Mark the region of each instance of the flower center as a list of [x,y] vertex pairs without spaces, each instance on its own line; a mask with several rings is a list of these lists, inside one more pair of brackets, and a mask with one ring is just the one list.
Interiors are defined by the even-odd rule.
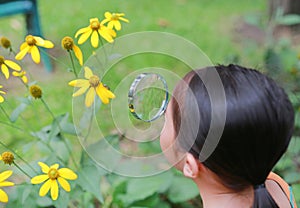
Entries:
[[67,50],[72,50],[72,48],[74,43],[72,38],[67,36],[63,38],[62,43],[62,47]]
[[3,37],[2,37],[0,41],[2,46],[7,49],[11,47],[11,43],[10,42],[7,38]]
[[119,16],[117,14],[113,13],[111,17],[111,20],[118,20],[119,18]]
[[36,44],[36,41],[32,35],[28,35],[25,40],[26,40],[27,44],[30,46],[32,46]]
[[4,57],[2,56],[0,56],[0,65],[4,64]]
[[11,165],[14,161],[14,155],[10,152],[3,152],[1,156],[4,163],[7,164]]
[[36,98],[41,98],[42,96],[42,92],[41,88],[37,85],[33,85],[31,86],[30,86],[29,90],[31,95],[32,95],[33,98],[38,99]]
[[97,87],[99,85],[100,81],[99,77],[98,77],[94,75],[89,78],[89,82],[92,87]]
[[90,23],[90,27],[94,30],[98,30],[100,28],[100,24],[99,21],[93,21]]
[[58,178],[59,177],[59,173],[58,173],[57,169],[52,168],[48,171],[48,175],[50,179],[54,180]]

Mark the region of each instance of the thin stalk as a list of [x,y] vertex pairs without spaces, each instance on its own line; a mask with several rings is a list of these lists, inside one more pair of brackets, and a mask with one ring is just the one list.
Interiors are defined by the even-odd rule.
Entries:
[[0,141],[0,144],[4,147],[10,151],[15,155],[29,167],[34,173],[38,174],[36,170],[25,160],[16,152]]
[[74,164],[77,169],[78,169],[78,167],[75,159],[69,146],[66,141],[66,139],[63,135],[62,129],[54,114],[53,114],[51,110],[43,98],[41,98],[41,100],[45,107],[51,115],[53,117],[54,123],[55,121],[57,125],[59,129],[59,130],[61,133],[62,140],[64,143],[66,147],[68,152],[70,155],[71,159],[72,159]]
[[55,57],[50,54],[45,52],[46,51],[41,50],[41,52],[45,54],[51,58],[58,63],[64,65],[65,67],[69,68],[69,66]]
[[72,52],[68,50],[69,55],[71,62],[74,74],[76,78],[78,78],[78,74],[77,74],[74,62],[73,57],[71,53]]
[[10,117],[5,110],[1,104],[0,107],[6,118],[10,121],[11,121]]
[[23,173],[28,177],[29,177],[29,179],[33,178],[27,173],[18,165],[14,162],[12,163]]

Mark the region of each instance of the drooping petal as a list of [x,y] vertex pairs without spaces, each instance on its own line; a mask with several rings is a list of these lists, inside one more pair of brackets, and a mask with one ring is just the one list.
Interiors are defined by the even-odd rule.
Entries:
[[[0,90],[0,94],[6,94],[6,92]],[[2,156],[0,159],[1,160],[2,160]]]
[[78,44],[81,44],[85,42],[89,37],[93,31],[91,28],[90,30],[86,32],[81,35],[78,41]]
[[80,65],[82,66],[83,64],[83,57],[82,52],[79,47],[74,44],[73,47],[74,52],[76,57],[78,60]]
[[75,38],[79,37],[77,36],[83,33],[85,33],[89,31],[90,30],[92,29],[88,26],[89,27],[82,28],[77,31],[75,35]]
[[91,76],[93,76],[93,74],[92,70],[88,67],[84,67],[85,74],[84,75],[86,79],[90,79]]
[[59,167],[59,164],[58,165],[57,163],[52,165],[51,164],[50,169],[56,169],[56,171]]
[[[120,16],[119,15],[119,20],[121,20],[127,23],[129,23],[129,20]],[[122,16],[123,16],[123,15],[122,14]]]
[[48,48],[53,48],[54,46],[54,45],[51,41],[47,40],[45,40],[45,42],[43,46],[43,47]]
[[40,37],[36,36],[33,36],[34,40],[35,38],[36,44],[36,45],[40,46],[44,46],[45,42],[45,40]]
[[116,30],[121,30],[121,23],[118,21],[114,21],[114,26]]
[[4,63],[12,69],[18,71],[22,70],[21,69],[21,68],[18,64],[14,62],[9,60],[5,60]]
[[28,46],[24,48],[15,56],[15,57],[16,60],[20,60],[24,58],[24,57],[27,53],[31,47],[31,46],[26,45]]
[[57,200],[59,192],[58,185],[56,180],[51,180],[51,197],[53,200]]
[[[0,160],[2,160],[2,156],[0,154]],[[2,86],[1,87],[2,89]],[[1,92],[1,91],[0,90],[0,92]]]
[[68,85],[75,87],[83,87],[90,86],[89,81],[84,79],[76,79],[78,80],[73,80],[68,83]]
[[28,42],[23,42],[25,43],[22,43],[20,47],[20,51],[27,47],[28,46],[29,47],[27,43]]
[[1,65],[1,70],[7,80],[9,77],[9,72],[8,67],[4,64]]
[[0,94],[0,103],[3,103],[4,101],[3,95],[2,97]]
[[79,96],[86,92],[87,90],[90,86],[86,86],[82,87],[74,93],[73,94],[72,96],[74,97]]
[[13,182],[5,181],[4,182],[0,182],[0,187],[14,186],[15,184]]
[[39,195],[42,196],[42,197],[46,195],[51,187],[51,181],[53,180],[50,179],[46,181],[41,187],[39,191]]
[[98,30],[100,35],[107,41],[111,43],[113,42],[113,38],[112,37],[107,30],[108,29],[104,29],[102,30]]
[[39,62],[40,64],[40,54],[38,48],[36,46],[32,46],[31,51],[31,56],[34,62],[38,64]]
[[70,192],[71,188],[69,183],[68,182],[68,181],[61,177],[60,178],[59,176],[58,181],[61,186],[65,191]]
[[75,173],[71,170],[67,168],[62,168],[57,171],[59,171],[59,175],[64,178],[69,180],[73,180],[77,179],[77,177],[76,173]]
[[0,202],[4,202],[4,203],[8,202],[8,196],[1,188],[0,191]]
[[0,174],[0,182],[2,182],[12,175],[13,171],[9,170],[5,171]]
[[48,178],[49,180],[49,176],[46,174],[42,174],[44,175],[39,175],[32,178],[31,181],[32,184],[39,184],[47,180]]
[[97,94],[100,98],[103,104],[108,104],[109,102],[108,96],[107,98],[104,94],[104,89],[103,88],[105,87],[101,87],[100,84],[96,89]]
[[21,77],[22,81],[26,84],[28,83],[28,79],[25,75]]
[[91,38],[91,43],[94,48],[97,48],[99,43],[99,39],[97,31],[93,31]]
[[104,17],[105,15],[105,18],[110,20],[112,16],[113,15],[109,12],[105,12]]
[[92,86],[88,91],[85,98],[85,103],[86,107],[90,107],[93,103],[95,98],[95,90]]
[[42,162],[38,162],[39,167],[40,166],[43,173],[48,174],[50,168],[49,167],[49,166]]

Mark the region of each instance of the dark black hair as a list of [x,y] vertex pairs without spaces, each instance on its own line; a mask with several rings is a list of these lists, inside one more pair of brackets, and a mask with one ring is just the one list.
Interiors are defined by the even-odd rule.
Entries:
[[[176,87],[173,93],[172,106],[172,113],[174,125],[177,136],[177,141],[180,147],[189,152],[195,157],[198,158],[206,139],[211,123],[211,98],[206,86],[205,74],[215,69],[221,80],[225,94],[226,102],[226,116],[225,125],[220,139],[215,149],[203,163],[208,168],[216,174],[217,174],[224,186],[238,192],[243,190],[252,186],[263,184],[274,166],[286,150],[290,141],[293,132],[294,120],[294,111],[292,105],[283,89],[280,87],[270,78],[256,70],[246,68],[236,65],[232,65],[225,66],[221,65],[193,71],[187,74],[181,82]],[[254,202],[253,207],[257,208],[262,207],[278,207],[265,187],[254,190]],[[195,111],[199,112],[199,123],[197,130],[196,138],[193,138],[193,144],[186,144],[189,136],[179,133],[188,131],[185,127],[184,123],[194,123]],[[195,104],[184,107],[192,96],[196,100]]]

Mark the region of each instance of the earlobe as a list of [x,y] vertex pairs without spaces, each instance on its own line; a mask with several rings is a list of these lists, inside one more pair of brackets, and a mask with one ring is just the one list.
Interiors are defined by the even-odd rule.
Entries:
[[184,176],[194,179],[198,177],[199,171],[199,169],[198,164],[199,166],[197,159],[193,158],[195,157],[189,153],[187,153],[185,162],[183,168],[183,172]]

